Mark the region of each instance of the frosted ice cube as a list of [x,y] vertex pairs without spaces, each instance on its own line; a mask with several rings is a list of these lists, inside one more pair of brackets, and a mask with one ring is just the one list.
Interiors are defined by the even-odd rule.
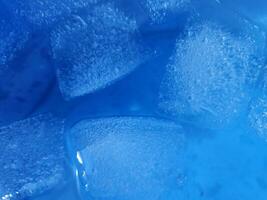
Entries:
[[175,51],[170,59],[165,76],[162,82],[160,96],[160,106],[163,111],[174,116],[182,115],[199,117],[201,122],[210,126],[218,126],[225,125],[232,121],[244,109],[246,104],[249,99],[248,94],[248,88],[252,88],[256,80],[259,73],[259,69],[263,64],[261,43],[257,43],[254,33],[259,30],[255,28],[254,32],[233,32],[233,28],[226,27],[213,22],[209,22],[205,21],[197,25],[192,25],[186,32],[185,36],[177,40]]
[[137,41],[137,31],[136,22],[128,17],[110,4],[104,4],[90,9],[90,12],[80,16],[74,15],[69,19],[60,24],[52,33],[51,40],[53,50],[53,54],[57,64],[57,71],[60,89],[66,99],[84,95],[92,92],[107,85],[133,70],[139,65],[141,61],[140,48]]
[[71,153],[76,156],[75,160],[77,169],[76,174],[80,184],[80,188],[84,199],[118,199],[159,199],[167,196],[169,192],[179,190],[182,183],[182,153],[184,145],[184,139],[183,132],[180,126],[172,122],[159,119],[143,117],[111,117],[113,118],[94,119],[81,121],[73,127],[69,134]]
[[15,0],[11,1],[7,0],[2,0],[5,4],[11,11],[13,13],[18,17],[23,19],[27,22],[37,27],[51,25],[57,21],[60,18],[70,14],[84,7],[97,2],[99,0],[74,0],[76,1],[70,0],[39,0],[35,1],[27,0]]
[[64,162],[65,157],[63,135],[63,120],[56,118],[49,114],[45,115],[40,115],[20,121],[15,122],[7,126],[0,128],[0,178],[0,197],[2,200],[17,199],[24,199],[41,193],[63,184],[66,180],[64,176]]

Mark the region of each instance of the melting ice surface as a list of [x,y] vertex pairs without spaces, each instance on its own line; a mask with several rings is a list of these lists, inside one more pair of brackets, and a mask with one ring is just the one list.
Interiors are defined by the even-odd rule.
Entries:
[[209,0],[58,0],[0,0],[0,200],[33,200],[85,200],[89,199],[126,200],[148,200],[153,199],[176,200],[266,200],[267,192],[267,101],[266,60],[266,2],[262,0],[251,1]]

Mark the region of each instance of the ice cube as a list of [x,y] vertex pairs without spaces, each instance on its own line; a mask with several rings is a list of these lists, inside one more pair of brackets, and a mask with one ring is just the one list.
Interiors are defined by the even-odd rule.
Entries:
[[2,0],[7,7],[19,18],[21,18],[34,27],[42,28],[42,26],[47,26],[51,25],[61,18],[62,18],[84,7],[97,2],[99,0],[74,0],[76,1],[70,0],[39,0],[35,1],[27,0],[15,0],[11,1],[7,0]]
[[60,185],[64,185],[64,181],[68,180],[64,177],[65,171],[65,157],[63,135],[63,120],[54,117],[50,114],[43,114],[20,121],[15,122],[7,126],[0,128],[0,178],[0,197],[2,200],[23,199],[36,195],[37,195]]
[[72,155],[77,157],[75,158],[76,168],[76,173],[80,186],[81,192],[83,199],[143,199],[160,199],[168,196],[169,192],[179,190],[183,180],[182,169],[182,153],[185,142],[183,132],[180,126],[172,122],[160,119],[145,117],[113,117],[109,118],[95,119],[81,121],[72,128],[69,134],[69,142]]
[[[160,96],[160,107],[164,112],[174,116],[196,117],[195,120],[201,122],[203,126],[216,127],[226,125],[233,121],[245,108],[250,98],[248,92],[255,84],[261,68],[263,65],[263,61],[265,34],[249,23],[238,18],[231,21],[227,20],[221,20],[221,16],[217,16],[213,19],[207,20],[207,10],[204,11],[206,16],[202,16],[200,10],[193,22],[189,23],[189,27],[185,32],[184,36],[180,36],[176,43],[175,51],[171,57],[165,75],[162,82]],[[244,27],[240,28],[242,23]]]
[[141,58],[140,47],[137,40],[137,28],[135,20],[130,19],[123,13],[110,4],[105,4],[96,7],[92,7],[88,12],[82,15],[74,15],[69,19],[62,22],[51,34],[51,41],[53,50],[53,54],[56,61],[59,86],[63,95],[67,100],[78,96],[82,96],[104,87],[135,69],[141,62]]

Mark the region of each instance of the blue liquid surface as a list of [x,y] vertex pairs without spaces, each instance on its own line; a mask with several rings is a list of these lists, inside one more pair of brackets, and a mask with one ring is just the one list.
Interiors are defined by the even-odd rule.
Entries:
[[175,200],[265,200],[267,195],[267,98],[266,59],[267,3],[262,0],[251,1],[209,0],[145,0],[137,1],[87,0],[15,1],[0,0],[0,196],[1,200],[25,199],[34,200],[87,200],[91,199],[122,200],[152,199]]

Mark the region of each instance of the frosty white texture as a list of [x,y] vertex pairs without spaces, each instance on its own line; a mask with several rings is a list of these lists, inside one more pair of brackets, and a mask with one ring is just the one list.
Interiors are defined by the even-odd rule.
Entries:
[[208,121],[220,124],[226,124],[238,114],[241,109],[242,105],[246,100],[246,87],[252,85],[255,81],[257,77],[256,70],[260,65],[255,57],[257,47],[253,39],[248,34],[241,37],[235,36],[226,30],[217,25],[210,23],[203,23],[202,25],[192,26],[188,31],[185,38],[177,40],[175,52],[172,56],[168,65],[166,74],[162,83],[160,95],[160,106],[164,111],[173,115],[178,115],[182,114],[189,115],[197,115],[208,116]]
[[57,63],[59,85],[64,97],[68,99],[90,93],[109,84],[119,78],[133,70],[142,62],[136,38],[137,29],[135,21],[130,19],[112,5],[106,4],[91,9],[90,13],[81,16],[73,15],[70,19],[65,21],[54,30],[51,37],[53,53]]

